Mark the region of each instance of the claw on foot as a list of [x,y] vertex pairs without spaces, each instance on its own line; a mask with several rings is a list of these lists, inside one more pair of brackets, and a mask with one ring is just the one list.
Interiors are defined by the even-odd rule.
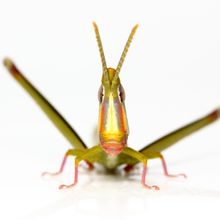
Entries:
[[187,178],[187,175],[182,173],[181,174],[173,175],[168,173],[168,171],[166,163],[164,158],[160,153],[160,159],[161,159],[164,172],[165,176],[170,177],[177,177],[181,176],[185,178]]
[[60,191],[62,189],[68,189],[73,187],[77,184],[74,183],[70,185],[65,185],[63,184],[59,186]]
[[186,179],[187,177],[187,175],[182,173],[180,174],[174,175],[170,174],[166,174],[167,177],[175,178],[178,177],[182,177]]
[[53,172],[55,173],[47,172],[43,172],[41,175],[42,177],[47,176],[56,176],[60,174],[62,173],[60,172]]
[[157,191],[161,189],[159,187],[155,185],[151,186],[144,184],[143,186],[147,188],[148,189],[157,190]]

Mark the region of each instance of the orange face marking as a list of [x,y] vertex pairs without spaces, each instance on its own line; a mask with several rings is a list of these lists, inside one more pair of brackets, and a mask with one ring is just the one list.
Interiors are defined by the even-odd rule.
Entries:
[[104,99],[101,104],[100,102],[99,121],[99,133],[100,143],[103,148],[107,154],[114,156],[118,155],[124,148],[125,147],[127,143],[128,131],[128,126],[126,118],[125,106],[124,105],[115,94],[119,94],[113,91],[104,97]]

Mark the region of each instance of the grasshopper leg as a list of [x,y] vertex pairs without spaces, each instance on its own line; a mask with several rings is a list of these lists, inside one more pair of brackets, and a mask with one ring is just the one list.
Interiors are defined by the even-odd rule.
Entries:
[[160,188],[159,187],[155,185],[149,186],[146,182],[147,167],[147,160],[143,161],[143,166],[142,177],[142,181],[141,181],[143,186],[149,189],[159,190]]
[[79,154],[81,155],[77,155],[77,157],[75,159],[75,167],[74,180],[72,184],[68,185],[63,184],[59,186],[59,189],[66,189],[74,187],[77,184],[78,180],[78,171],[79,163],[83,160],[87,161],[88,159],[92,157],[99,152],[103,150],[101,148],[100,146],[96,146],[94,147],[93,147],[85,151],[82,151],[84,152]]
[[13,77],[24,89],[33,99],[47,116],[55,126],[67,139],[70,143],[73,148],[77,149],[84,150],[88,149],[86,145],[79,135],[77,133],[66,120],[40,92],[21,72],[10,59],[6,58],[5,60],[4,58],[4,64],[5,66]]
[[[64,169],[68,156],[77,156],[82,155],[85,151],[83,150],[71,149],[67,151],[62,161],[60,168],[57,172],[43,172],[42,175],[43,176],[47,175],[52,176],[56,176],[62,173]],[[91,164],[92,167],[93,165],[91,163],[87,162],[90,164],[87,166],[91,166],[89,165]]]
[[159,157],[161,160],[164,173],[165,176],[170,177],[178,177],[183,176],[181,177],[187,178],[187,175],[183,173],[177,174],[169,174],[167,167],[166,162],[162,154],[161,153]]
[[74,182],[72,184],[68,185],[63,184],[59,186],[59,189],[66,189],[71,188],[77,184],[78,180],[78,168],[80,160],[79,161],[76,157],[75,162],[75,167],[74,178]]
[[178,174],[169,174],[167,167],[166,162],[163,156],[160,152],[148,152],[147,155],[149,159],[154,159],[159,158],[161,160],[162,164],[163,171],[165,176],[170,177],[176,177],[183,176],[181,177],[187,178],[187,176],[186,175],[182,173]]
[[143,154],[131,148],[126,147],[123,152],[123,153],[128,155],[134,158],[143,163],[143,168],[141,182],[144,187],[150,189],[158,190],[160,189],[159,187],[155,185],[151,186],[147,184],[146,180],[147,170],[147,161],[149,158]]

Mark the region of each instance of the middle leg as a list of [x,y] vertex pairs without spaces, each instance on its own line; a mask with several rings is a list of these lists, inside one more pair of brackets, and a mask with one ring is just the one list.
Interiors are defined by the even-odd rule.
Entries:
[[[57,172],[44,172],[43,171],[42,176],[48,175],[52,176],[56,176],[62,173],[64,169],[68,156],[78,156],[82,155],[87,151],[83,150],[73,149],[69,149],[65,154],[65,155],[62,161],[60,168]],[[92,163],[91,166],[93,166]]]
[[162,164],[163,171],[165,176],[170,177],[177,177],[181,176],[185,178],[187,178],[187,177],[184,173],[176,174],[169,174],[167,167],[166,162],[163,156],[160,152],[150,152],[146,155],[151,159],[154,159],[159,158],[161,160]]

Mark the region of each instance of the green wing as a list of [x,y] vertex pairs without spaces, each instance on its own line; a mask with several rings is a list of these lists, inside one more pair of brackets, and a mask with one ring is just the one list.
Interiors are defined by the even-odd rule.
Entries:
[[48,117],[63,135],[64,135],[74,148],[81,149],[86,149],[87,147],[85,144],[76,132],[68,123],[58,112],[34,86],[28,81],[26,77],[22,75],[22,74],[13,63],[10,59],[4,59],[4,64],[8,70],[17,82],[24,88],[40,107]]
[[177,142],[189,135],[212,123],[217,120],[220,116],[220,108],[201,118],[191,123],[190,123],[183,127],[174,131],[159,139],[148,145],[139,151],[142,153],[146,155],[149,152],[160,152],[166,149]]

